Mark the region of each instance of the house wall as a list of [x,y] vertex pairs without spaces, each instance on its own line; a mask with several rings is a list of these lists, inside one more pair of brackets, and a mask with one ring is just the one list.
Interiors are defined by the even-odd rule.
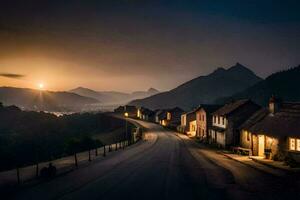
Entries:
[[252,139],[251,132],[250,132],[246,130],[242,130],[240,134],[240,145],[241,147],[251,149],[252,147],[252,141],[251,141]]
[[197,133],[198,134],[196,135],[202,139],[206,139],[208,134],[207,121],[207,115],[205,111],[205,110],[202,109],[196,112],[196,114]]
[[208,136],[208,140],[209,144],[216,143],[216,131],[212,129],[210,129],[209,132]]
[[140,118],[141,118],[141,110],[139,108],[137,111],[137,117]]
[[226,136],[225,132],[219,132],[212,129],[209,129],[208,140],[209,143],[212,144],[216,144],[221,147],[224,148],[226,147]]
[[169,114],[171,114],[171,119],[167,121],[169,121],[169,123],[174,124],[180,125],[181,123],[181,114],[183,113],[177,112],[173,112]]
[[[254,156],[258,156],[258,150],[259,146],[258,141],[258,134],[254,134],[246,130],[242,130],[240,134],[240,146],[244,148],[252,149],[252,155]],[[280,140],[276,138],[267,136],[263,136],[265,137],[264,140],[265,142],[264,147],[265,151],[269,149],[270,151],[271,149],[271,157],[269,158],[273,159],[276,154],[278,153],[279,149],[279,142]],[[262,135],[264,134],[259,134]]]
[[220,146],[224,148],[226,147],[226,133],[224,132],[220,132],[216,131],[216,143]]
[[228,122],[227,120],[226,141],[226,145],[229,146],[239,146],[240,144],[240,132],[238,129],[241,125],[243,123],[253,114],[260,108],[258,105],[251,103],[248,104],[246,104],[238,109],[232,113],[231,113],[229,117],[227,117]]
[[189,123],[189,132],[188,132],[191,136],[195,137],[196,136],[196,132],[197,128],[195,127],[197,127],[196,122],[196,120],[192,121]]
[[191,131],[190,128],[190,124],[189,126],[190,122],[197,120],[196,119],[196,113],[188,113],[190,114],[186,114],[186,121],[185,132],[190,132]]
[[218,127],[223,128],[225,129],[227,126],[228,122],[226,118],[226,117],[223,116],[213,115],[213,126],[214,126]]
[[186,114],[182,114],[181,117],[181,126],[186,126]]

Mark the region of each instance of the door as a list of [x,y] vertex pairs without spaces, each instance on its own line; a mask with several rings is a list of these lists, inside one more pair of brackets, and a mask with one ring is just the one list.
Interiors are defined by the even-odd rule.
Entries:
[[264,150],[265,152],[265,136],[263,135],[258,135],[258,156],[264,157],[265,156],[264,152],[265,154]]

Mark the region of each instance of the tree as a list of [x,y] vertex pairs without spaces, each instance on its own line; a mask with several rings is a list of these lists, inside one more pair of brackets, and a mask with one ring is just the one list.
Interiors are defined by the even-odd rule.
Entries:
[[69,153],[74,154],[74,162],[76,167],[78,167],[78,163],[77,154],[81,149],[81,143],[79,139],[75,138],[70,138],[72,139],[67,140],[66,145],[66,151]]

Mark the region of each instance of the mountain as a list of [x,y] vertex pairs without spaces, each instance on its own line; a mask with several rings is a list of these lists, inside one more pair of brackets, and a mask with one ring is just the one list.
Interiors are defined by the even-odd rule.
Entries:
[[138,91],[131,93],[125,93],[113,91],[95,91],[87,88],[79,87],[69,91],[71,92],[83,96],[94,98],[101,102],[101,104],[105,105],[122,104],[126,104],[132,100],[134,99],[138,99],[148,97],[155,94],[159,93],[159,91],[153,88],[151,88],[147,91]]
[[156,95],[143,99],[131,101],[129,105],[143,106],[152,109],[175,107],[178,106],[182,108],[187,110],[197,106],[200,104],[212,104],[216,99],[232,95],[238,92],[242,91],[251,86],[261,81],[262,79],[254,74],[253,72],[241,64],[237,63],[237,64],[233,66],[228,69],[220,68],[217,69],[212,73],[206,76],[201,76],[187,82],[167,92],[160,93]]
[[92,104],[98,103],[98,100],[88,97],[80,96],[80,95],[68,92],[61,92],[43,91],[31,89],[23,88],[4,87],[0,87],[0,101],[5,105],[15,105],[22,108],[22,109],[31,110],[57,111],[78,111],[82,110],[86,106]]
[[232,96],[224,98],[218,99],[217,102],[220,103],[226,102],[233,99],[248,98],[252,99],[255,102],[263,106],[267,105],[270,98],[273,95],[283,99],[285,101],[300,101],[300,94],[299,90],[300,80],[300,65],[297,67],[295,67],[288,70],[278,72],[271,75],[264,80],[241,92],[237,93]]

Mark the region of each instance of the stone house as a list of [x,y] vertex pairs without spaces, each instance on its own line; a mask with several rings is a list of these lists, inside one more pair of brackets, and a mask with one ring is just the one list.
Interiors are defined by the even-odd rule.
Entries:
[[251,154],[254,156],[258,156],[266,158],[274,159],[279,159],[288,155],[298,162],[300,161],[300,103],[293,102],[283,102],[276,98],[272,97],[269,102],[269,107],[260,109],[255,113],[244,123],[240,127],[241,134],[240,135],[240,143],[242,148],[250,149]]
[[163,125],[161,126],[166,126],[174,128],[177,128],[178,124],[179,126],[181,122],[181,115],[183,112],[183,110],[177,107],[174,107],[176,108],[168,109],[161,110],[157,116],[158,121],[159,119],[159,124]]
[[180,126],[181,132],[187,133],[186,134],[193,137],[196,136],[196,129],[197,131],[196,124],[196,110],[192,110],[192,111],[184,113],[181,116],[181,128]]
[[214,143],[221,147],[226,148],[239,145],[240,137],[240,133],[238,128],[254,113],[262,107],[256,104],[252,101],[248,99],[243,99],[228,103],[223,106],[214,112],[212,114],[212,125],[209,131],[209,143]]
[[198,109],[196,111],[196,135],[199,139],[203,141],[207,141],[209,128],[210,130],[212,126],[212,113],[221,107],[221,105],[206,105],[202,104],[204,105],[200,105]]

